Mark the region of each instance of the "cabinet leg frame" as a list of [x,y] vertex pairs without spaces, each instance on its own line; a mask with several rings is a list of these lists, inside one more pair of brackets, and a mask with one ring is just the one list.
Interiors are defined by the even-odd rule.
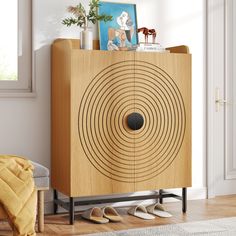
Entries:
[[53,210],[54,214],[57,214],[58,208],[58,204],[55,203],[55,200],[58,200],[58,195],[57,190],[54,189],[53,192],[53,200],[54,198],[53,206]]
[[70,218],[70,225],[73,225],[74,223],[74,215],[75,211],[74,206],[74,198],[72,197],[70,197],[70,208],[69,212]]
[[186,213],[187,209],[187,188],[182,188],[182,212],[185,213]]
[[163,199],[162,195],[163,191],[161,188],[159,191],[159,197],[160,195],[159,199],[159,203],[162,204],[163,204]]
[[162,189],[160,189],[158,194],[146,195],[134,196],[130,196],[111,198],[108,197],[103,199],[97,199],[87,200],[83,199],[77,200],[76,201],[74,197],[69,197],[69,201],[59,199],[57,190],[54,190],[54,213],[58,213],[58,206],[59,206],[65,209],[69,212],[69,222],[72,226],[74,224],[75,216],[75,207],[77,206],[90,205],[99,204],[110,203],[121,202],[134,201],[138,201],[152,199],[158,199],[161,205],[163,202],[164,198],[174,198],[178,200],[182,201],[182,212],[186,214],[187,208],[187,188],[185,187],[183,188],[182,189],[182,196],[176,195],[177,194],[170,193]]

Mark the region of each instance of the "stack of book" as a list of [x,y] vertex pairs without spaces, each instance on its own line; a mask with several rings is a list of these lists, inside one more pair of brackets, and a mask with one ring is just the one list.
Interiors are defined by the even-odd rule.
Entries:
[[140,43],[136,50],[137,51],[153,52],[161,52],[161,53],[165,52],[165,53],[170,51],[167,50],[159,44],[145,43]]

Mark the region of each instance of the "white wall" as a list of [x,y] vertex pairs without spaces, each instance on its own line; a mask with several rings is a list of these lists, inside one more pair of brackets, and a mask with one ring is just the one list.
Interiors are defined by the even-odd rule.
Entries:
[[[38,1],[34,0],[34,53],[35,57],[36,97],[32,98],[0,98],[0,152],[21,155],[25,156],[50,168],[50,46],[54,39],[60,37],[75,38],[79,36],[80,29],[76,28],[67,28],[61,24],[61,20],[66,16],[66,6],[80,2],[87,4],[88,0],[83,0],[79,1],[73,0],[42,0]],[[137,6],[138,22],[139,27],[144,26],[157,29],[158,33],[157,40],[164,46],[179,45],[183,44],[188,45],[193,56],[193,158],[193,187],[197,188],[201,188],[205,186],[205,149],[204,144],[205,140],[204,113],[204,95],[205,91],[204,64],[204,0],[136,0]],[[96,29],[94,28],[95,38],[98,38]],[[127,2],[127,0],[118,0],[118,2]]]

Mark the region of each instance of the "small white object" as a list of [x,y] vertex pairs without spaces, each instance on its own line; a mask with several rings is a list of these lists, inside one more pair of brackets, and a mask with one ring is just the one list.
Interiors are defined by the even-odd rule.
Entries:
[[107,46],[108,51],[119,51],[119,48],[114,44],[113,43],[111,40],[109,40]]
[[86,29],[80,32],[80,42],[81,40],[80,48],[82,49],[89,50],[93,50],[93,33],[90,29]]

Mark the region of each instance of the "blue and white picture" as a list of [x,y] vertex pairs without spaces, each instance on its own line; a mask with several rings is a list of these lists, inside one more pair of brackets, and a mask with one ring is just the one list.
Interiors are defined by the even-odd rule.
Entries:
[[99,11],[99,15],[105,14],[113,16],[112,21],[107,22],[99,21],[99,32],[100,46],[100,50],[127,50],[131,49],[138,44],[137,27],[136,9],[136,5],[134,4],[110,3],[112,2],[100,2]]

